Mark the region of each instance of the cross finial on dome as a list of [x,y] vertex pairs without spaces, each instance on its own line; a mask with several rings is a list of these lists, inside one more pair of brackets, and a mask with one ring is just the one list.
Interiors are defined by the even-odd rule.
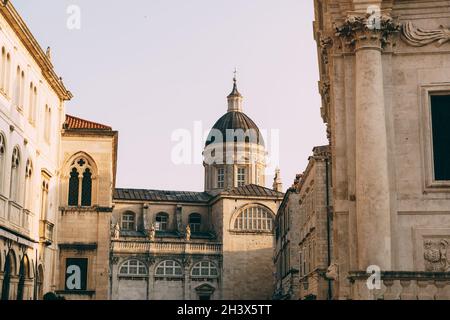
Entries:
[[239,92],[237,88],[237,69],[235,66],[233,81],[233,89],[229,96],[227,97],[242,97],[242,96]]

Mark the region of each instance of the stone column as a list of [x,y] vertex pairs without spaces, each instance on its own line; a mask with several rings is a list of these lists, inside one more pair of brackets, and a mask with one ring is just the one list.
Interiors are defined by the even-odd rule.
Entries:
[[382,61],[382,50],[390,33],[398,29],[389,17],[381,16],[378,25],[368,26],[367,17],[353,17],[348,18],[342,27],[338,29],[340,37],[351,41],[348,44],[353,48],[355,56],[355,80],[356,162],[356,203],[358,263],[359,270],[364,270],[371,265],[377,265],[383,270],[391,270],[391,215],[388,164],[387,129],[385,113],[383,74]]

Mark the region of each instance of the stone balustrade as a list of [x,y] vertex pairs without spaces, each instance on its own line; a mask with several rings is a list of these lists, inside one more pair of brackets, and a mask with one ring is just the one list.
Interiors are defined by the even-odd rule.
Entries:
[[450,272],[415,272],[403,271],[397,272],[393,271],[385,272],[381,272],[381,287],[370,290],[367,285],[367,281],[369,276],[366,272],[350,272],[348,277],[351,285],[351,298],[355,300],[361,300],[365,299],[374,300],[450,300]]
[[113,253],[133,253],[137,254],[154,253],[183,254],[185,253],[190,254],[214,254],[218,255],[222,253],[222,244],[218,243],[199,243],[177,242],[165,242],[143,241],[130,241],[112,240]]

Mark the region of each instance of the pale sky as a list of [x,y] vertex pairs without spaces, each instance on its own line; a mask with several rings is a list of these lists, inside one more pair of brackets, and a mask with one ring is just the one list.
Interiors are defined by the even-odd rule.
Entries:
[[[280,129],[280,145],[279,164],[285,189],[291,185],[297,173],[303,172],[313,147],[327,143],[325,129],[320,116],[320,97],[318,93],[318,69],[316,47],[313,37],[313,0],[77,0],[12,0],[15,6],[43,48],[51,46],[53,65],[75,97],[65,106],[68,114],[109,125],[119,132],[117,187],[203,191],[204,173],[202,164],[175,165],[170,157],[176,143],[170,139],[176,129],[193,131],[195,121],[201,121],[203,129],[207,131],[227,110],[226,96],[231,92],[234,67],[238,67],[238,87],[244,98],[244,110],[262,130]],[[78,5],[81,10],[81,30],[69,30],[66,25],[69,15],[65,12],[70,5]],[[267,187],[272,185],[273,173],[267,176]]]

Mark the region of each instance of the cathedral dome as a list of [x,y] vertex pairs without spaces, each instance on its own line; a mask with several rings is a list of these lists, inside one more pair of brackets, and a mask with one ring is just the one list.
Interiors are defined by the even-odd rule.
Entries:
[[[229,136],[238,130],[243,130],[243,133],[247,135],[245,138],[247,142],[252,142],[262,146],[264,146],[264,141],[259,129],[252,119],[242,112],[238,111],[229,111],[218,120],[214,125],[211,131],[208,136],[206,143],[206,147],[207,146],[214,143],[221,143],[232,142],[234,141],[227,141],[234,138],[234,136]],[[220,132],[222,136],[223,141],[217,141],[217,133]]]

